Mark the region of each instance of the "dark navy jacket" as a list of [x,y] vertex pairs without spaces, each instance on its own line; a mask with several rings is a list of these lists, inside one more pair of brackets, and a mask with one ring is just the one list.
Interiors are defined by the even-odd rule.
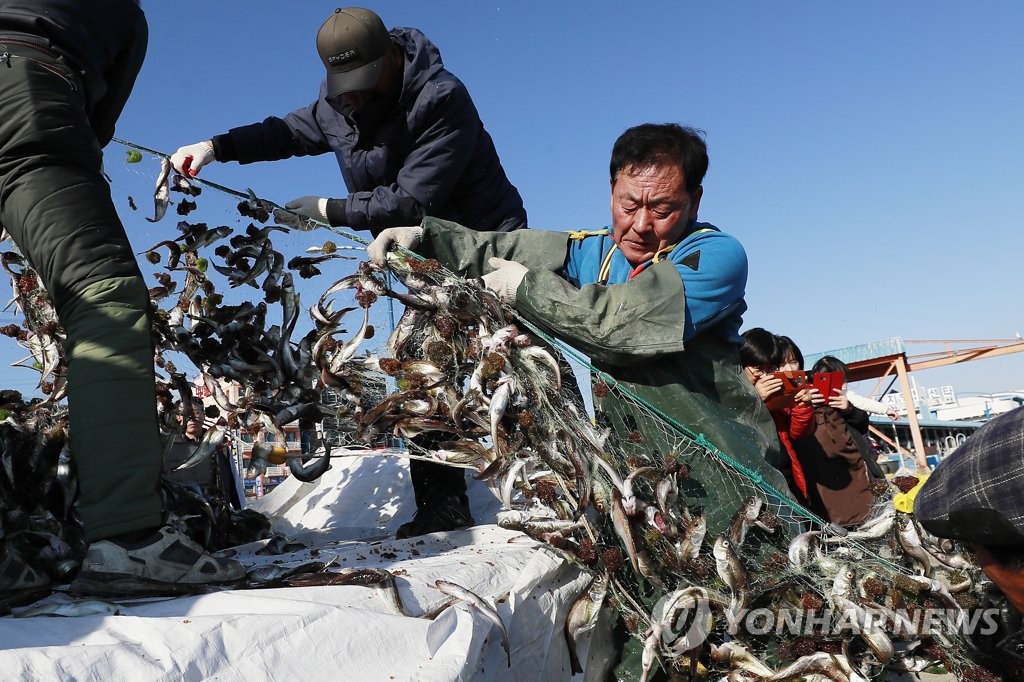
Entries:
[[31,42],[62,55],[78,70],[83,80],[90,123],[101,144],[106,145],[113,136],[115,124],[130,94],[146,53],[148,38],[148,29],[145,17],[136,0],[91,0],[87,2],[63,0],[0,0],[0,37],[9,36]]
[[247,163],[334,152],[349,192],[340,224],[377,233],[383,228],[418,224],[427,215],[453,221],[477,230],[507,231],[527,226],[521,195],[508,179],[465,85],[444,68],[438,48],[417,29],[395,28],[389,33],[405,55],[403,82],[398,102],[375,126],[360,128],[352,117],[338,112],[326,101],[323,82],[317,101],[282,118],[270,117],[259,123],[237,128],[213,139],[217,160]]

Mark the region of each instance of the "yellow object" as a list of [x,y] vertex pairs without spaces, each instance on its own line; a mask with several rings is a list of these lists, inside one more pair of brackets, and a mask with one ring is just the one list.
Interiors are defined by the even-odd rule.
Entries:
[[281,465],[285,463],[287,459],[287,450],[279,446],[274,446],[267,458],[269,463],[275,465]]
[[897,493],[892,500],[897,511],[908,513],[913,513],[914,501],[918,493],[928,478],[928,475],[918,475],[919,481],[915,486],[905,493]]

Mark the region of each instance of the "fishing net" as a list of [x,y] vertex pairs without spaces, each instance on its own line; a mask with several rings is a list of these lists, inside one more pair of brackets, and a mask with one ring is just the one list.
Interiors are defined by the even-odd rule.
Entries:
[[[601,608],[618,611],[622,661],[615,673],[622,678],[801,679],[883,679],[887,673],[942,668],[962,679],[992,679],[986,656],[967,633],[993,625],[998,633],[1011,632],[964,549],[929,536],[893,505],[894,483],[876,483],[876,504],[866,523],[854,530],[832,527],[801,507],[750,459],[725,448],[638,395],[629,384],[590,364],[586,357],[522,319],[485,289],[411,253],[393,254],[386,270],[371,267],[357,249],[367,241],[338,227],[301,232],[275,226],[272,203],[210,182],[172,180],[171,205],[161,223],[148,222],[160,157],[134,148],[122,158],[107,153],[112,190],[158,307],[155,329],[162,412],[172,415],[199,385],[208,395],[207,425],[251,436],[259,443],[285,443],[284,426],[301,421],[315,427],[315,454],[287,460],[292,474],[313,481],[345,445],[347,454],[384,443],[404,446],[373,456],[402,456],[463,468],[488,485],[504,506],[496,522],[548,544],[593,575],[593,582],[574,604],[564,630],[572,667],[579,671],[575,643],[591,629]],[[63,366],[42,352],[61,339],[53,325],[30,320],[13,335],[31,350],[52,396]],[[271,450],[254,446],[248,465],[251,476],[265,469]]]

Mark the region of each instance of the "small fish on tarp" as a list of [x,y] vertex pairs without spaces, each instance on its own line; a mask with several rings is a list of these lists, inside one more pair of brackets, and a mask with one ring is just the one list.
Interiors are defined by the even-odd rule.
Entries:
[[87,598],[85,599],[60,602],[51,602],[36,604],[13,611],[12,616],[20,618],[37,617],[41,616],[70,617],[120,615],[123,608],[122,605],[103,600]]
[[279,534],[275,534],[264,547],[256,551],[255,554],[260,555],[279,555],[301,550],[306,548],[306,545],[302,543],[289,541],[286,536]]
[[378,593],[390,609],[397,615],[410,616],[401,600],[394,574],[386,569],[370,567],[363,568],[350,568],[334,573],[340,577],[338,581],[332,584],[347,585],[355,585],[379,589]]
[[51,586],[47,585],[41,587],[15,591],[0,593],[0,617],[12,612],[15,608],[33,604],[51,594],[52,590]]
[[321,572],[314,572],[298,573],[288,577],[283,580],[284,584],[291,587],[308,587],[338,585],[348,585],[352,583],[348,575],[337,572],[323,571]]
[[511,669],[511,659],[509,639],[507,630],[497,611],[492,606],[470,590],[455,583],[443,580],[435,580],[435,587],[443,593],[474,608],[499,629],[502,639],[501,643],[507,658],[507,665]]
[[246,578],[247,583],[251,586],[268,587],[286,584],[287,579],[292,576],[313,574],[324,571],[329,564],[321,561],[314,561],[295,566],[286,566],[279,564],[270,564],[258,567],[249,571]]

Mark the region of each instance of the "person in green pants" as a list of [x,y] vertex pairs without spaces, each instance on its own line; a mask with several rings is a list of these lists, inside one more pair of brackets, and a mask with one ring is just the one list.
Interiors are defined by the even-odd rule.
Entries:
[[[145,16],[136,0],[0,0],[0,222],[36,271],[49,294],[66,334],[71,446],[79,477],[79,513],[90,545],[73,589],[84,594],[180,591],[190,586],[229,582],[245,577],[242,564],[212,557],[163,520],[158,484],[161,467],[161,447],[156,415],[155,380],[147,289],[101,170],[102,149],[113,137],[114,125],[129,96],[145,56],[149,32]],[[11,549],[0,550],[0,591],[43,586],[49,578],[26,565]]]

